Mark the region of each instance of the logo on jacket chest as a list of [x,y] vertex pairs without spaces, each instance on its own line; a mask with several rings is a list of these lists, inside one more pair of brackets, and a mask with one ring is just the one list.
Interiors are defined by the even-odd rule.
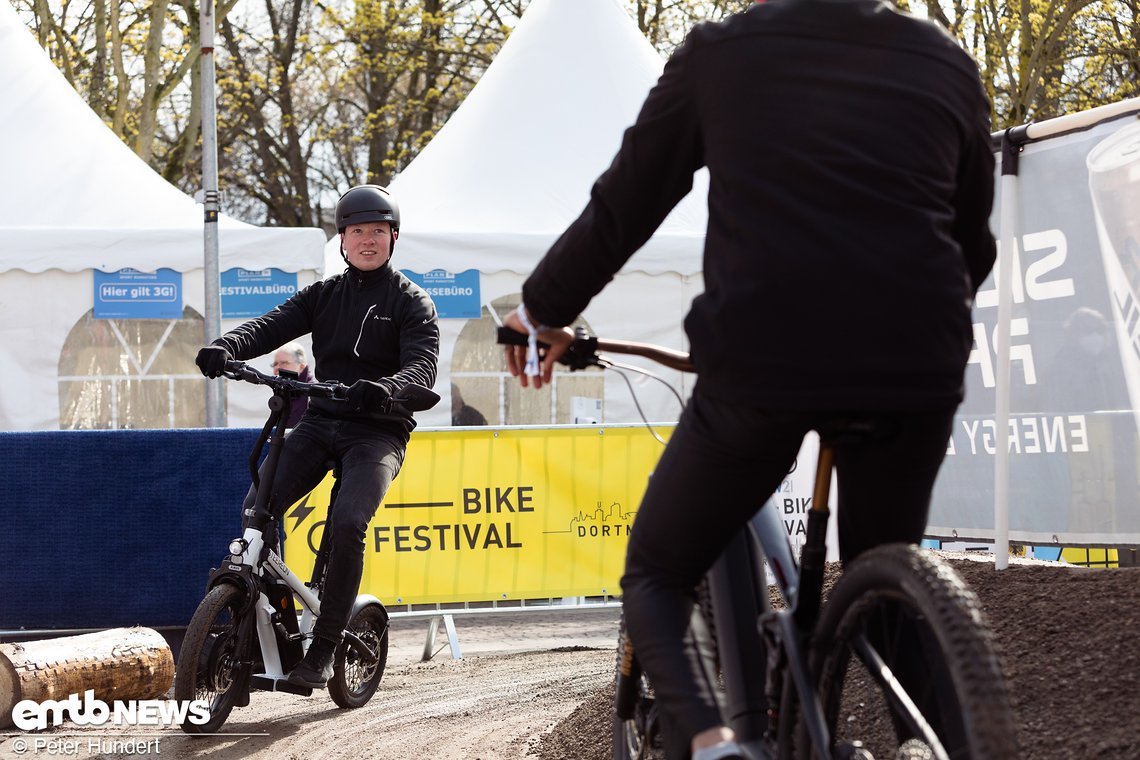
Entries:
[[[377,311],[379,304],[373,304],[368,310],[363,318],[357,338],[353,348],[354,355],[361,356],[360,350],[365,339],[366,327],[369,334],[374,334],[373,328],[367,328],[368,323],[374,321],[381,323],[383,325],[392,325],[392,316],[381,314]],[[384,347],[376,346],[374,342],[370,348],[373,350]],[[369,342],[375,341],[375,337]]]

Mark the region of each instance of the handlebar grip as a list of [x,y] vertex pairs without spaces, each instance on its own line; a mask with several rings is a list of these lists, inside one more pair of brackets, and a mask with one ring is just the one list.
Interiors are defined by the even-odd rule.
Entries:
[[501,345],[511,345],[522,346],[527,345],[528,340],[528,336],[505,326],[501,326],[497,328],[497,343]]
[[245,362],[231,359],[225,362],[224,370],[228,373],[236,373],[241,371],[246,366]]

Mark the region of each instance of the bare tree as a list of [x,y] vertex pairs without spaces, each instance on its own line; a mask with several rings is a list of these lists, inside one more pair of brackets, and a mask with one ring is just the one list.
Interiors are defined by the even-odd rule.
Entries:
[[[529,5],[529,0],[261,0],[246,0],[235,13],[236,0],[219,0],[215,11],[221,39],[217,52],[220,171],[227,212],[249,221],[279,225],[327,225],[326,210],[345,187],[364,181],[387,183],[417,155],[464,100]],[[58,68],[112,130],[171,182],[190,193],[201,185],[199,0],[11,0]],[[1140,93],[1140,0],[919,0],[913,9],[945,27],[976,59],[993,106],[994,128],[1052,117]],[[668,56],[695,24],[747,9],[753,0],[622,0],[633,20],[659,52]],[[913,0],[893,0],[906,11]]]

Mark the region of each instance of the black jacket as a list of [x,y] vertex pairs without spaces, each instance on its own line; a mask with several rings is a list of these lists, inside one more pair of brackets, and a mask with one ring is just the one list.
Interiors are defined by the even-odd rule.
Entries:
[[989,142],[990,111],[974,62],[940,27],[905,14],[878,0],[770,0],[720,23],[698,25],[669,61],[609,169],[595,182],[587,208],[555,244],[523,287],[524,302],[538,320],[549,325],[569,324],[653,232],[673,206],[690,190],[695,170],[710,168],[709,217],[703,264],[706,291],[695,299],[685,322],[703,394],[773,408],[921,409],[947,408],[961,400],[964,368],[972,344],[972,297],[994,264],[995,244],[987,223],[993,199],[994,164]]
[[[249,359],[271,352],[283,344],[311,332],[317,380],[336,380],[348,386],[360,379],[377,381],[393,393],[408,382],[431,388],[436,378],[439,342],[436,308],[426,292],[388,264],[380,269],[365,273],[350,266],[344,273],[310,285],[267,314],[244,323],[215,341],[238,359]],[[313,397],[309,405],[309,413],[368,421],[384,428],[401,432],[405,439],[416,424],[409,414],[383,414],[378,410],[353,413],[342,403]]]

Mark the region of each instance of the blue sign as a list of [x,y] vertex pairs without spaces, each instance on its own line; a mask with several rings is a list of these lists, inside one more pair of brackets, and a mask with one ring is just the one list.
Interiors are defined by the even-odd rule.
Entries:
[[221,310],[223,318],[239,318],[260,316],[272,310],[298,291],[298,277],[296,273],[290,273],[274,268],[259,270],[250,270],[239,268],[225,270],[221,275]]
[[182,274],[164,267],[153,274],[127,268],[111,273],[94,270],[94,317],[101,319],[182,319]]
[[436,268],[422,275],[408,270],[402,270],[406,276],[424,289],[433,300],[440,318],[478,319],[481,315],[480,282],[478,270],[471,269],[455,274]]

